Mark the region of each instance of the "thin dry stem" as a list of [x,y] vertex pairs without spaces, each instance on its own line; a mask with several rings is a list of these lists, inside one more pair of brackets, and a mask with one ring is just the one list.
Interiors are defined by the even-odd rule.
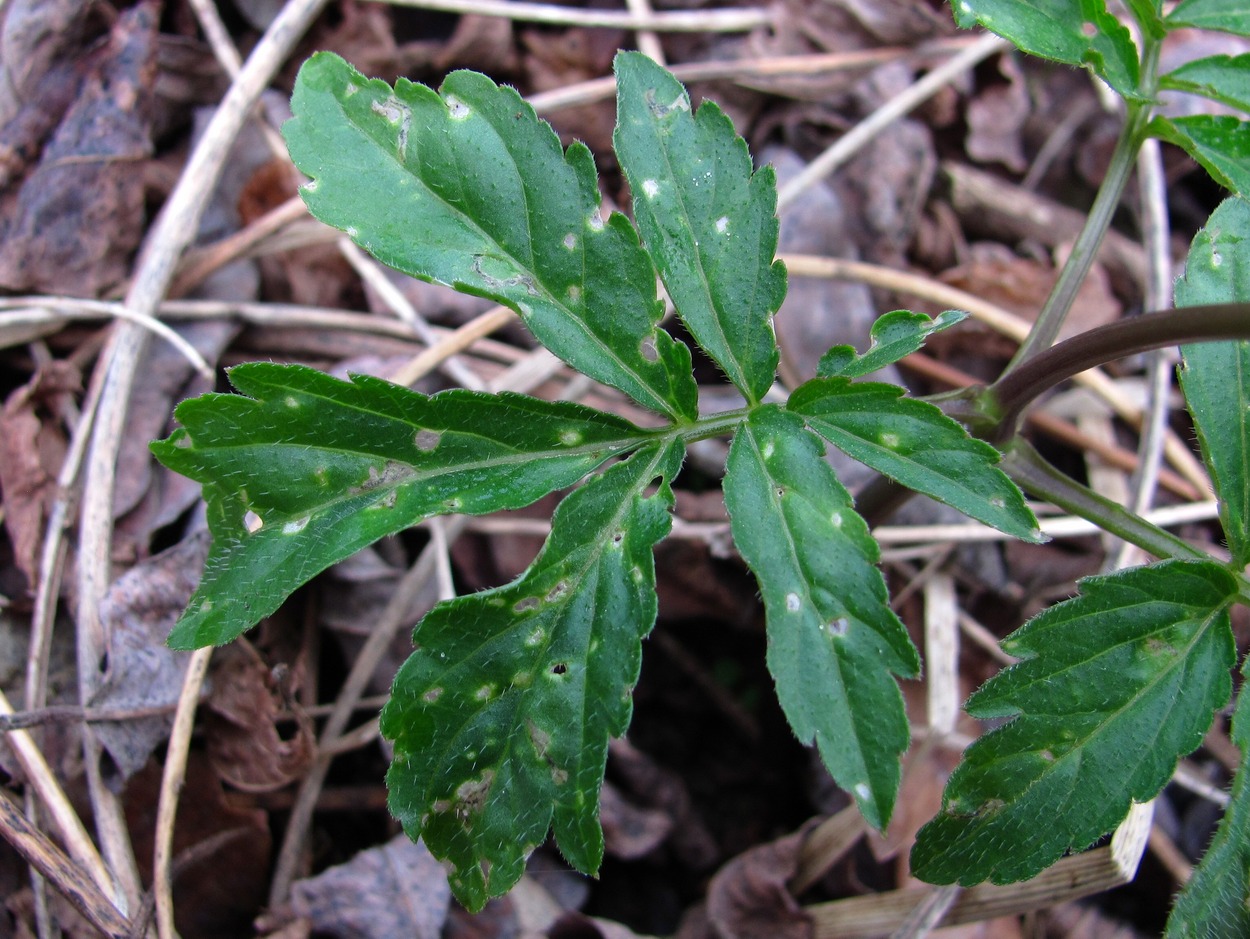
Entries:
[[[360,277],[378,296],[394,314],[409,326],[415,336],[428,346],[433,346],[440,341],[432,327],[389,278],[382,266],[366,254],[346,236],[338,240],[339,250]],[[474,390],[482,390],[485,384],[464,362],[453,356],[448,356],[439,363],[440,369],[451,379],[462,386]]]
[[[326,0],[290,0],[259,42],[225,96],[188,161],[157,222],[146,237],[125,306],[137,316],[152,316],[169,285],[178,257],[192,239],[230,147],[259,96]],[[99,604],[112,578],[110,555],[113,527],[112,511],[117,456],[137,366],[146,345],[147,333],[132,322],[118,323],[98,366],[104,375],[95,426],[87,456],[80,531],[80,550],[77,577],[77,641],[79,697],[84,704],[92,699],[100,683],[100,664],[109,645],[99,614]],[[88,727],[84,733],[84,761],[102,849],[130,910],[136,908],[141,894],[138,873],[120,801],[104,782],[101,773],[101,748]]]
[[[31,735],[25,731],[18,730],[10,733],[6,739],[33,789],[37,793],[68,853],[105,895],[113,895],[113,882],[101,857],[77,814]],[[0,690],[0,715],[10,715],[14,712],[6,696]]]
[[158,939],[176,939],[172,890],[172,871],[171,866],[174,826],[179,796],[185,779],[187,760],[194,722],[194,718],[205,676],[213,651],[212,646],[197,650],[191,655],[178,701],[164,765],[158,803],[154,838],[153,883]]
[[[661,66],[665,66],[666,62],[663,50],[656,31],[649,30],[639,30],[636,36],[639,50]],[[644,20],[654,15],[649,0],[626,0],[629,11],[639,18]]]
[[[809,255],[778,255],[786,264],[789,275],[851,280],[928,300],[946,307],[963,310],[1000,333],[1019,342],[1028,334],[1030,326],[1018,316],[974,295],[926,277],[864,262]],[[1142,411],[1122,394],[1111,379],[1099,369],[1091,369],[1075,377],[1074,381],[1089,388],[1110,405],[1117,415],[1134,426],[1140,426]],[[1175,433],[1169,433],[1164,444],[1166,456],[1176,470],[1202,492],[1210,493],[1210,483],[1204,468],[1186,444]]]
[[960,75],[995,53],[1011,48],[1008,42],[992,34],[987,34],[894,96],[841,137],[778,191],[778,212],[783,211],[810,186],[823,179],[848,160],[868,142],[897,120],[935,94]]
[[[278,856],[270,888],[269,905],[274,908],[284,902],[298,873],[313,812],[331,762],[336,745],[382,656],[399,630],[409,623],[407,613],[413,601],[436,571],[438,547],[431,541],[397,585],[387,605],[354,661],[320,737],[318,757],[300,784],[287,824],[287,828]],[[462,519],[455,519],[444,526],[447,540],[453,540],[463,528]]]
[[759,27],[772,25],[774,13],[767,8],[738,8],[691,11],[664,11],[645,16],[625,11],[582,9],[537,3],[506,0],[387,0],[393,5],[445,12],[500,17],[515,20],[565,26],[598,27],[639,31],[684,32],[748,32]]
[[497,306],[480,315],[437,341],[404,365],[390,380],[410,387],[448,358],[466,350],[482,339],[516,319],[515,314],[509,308]]

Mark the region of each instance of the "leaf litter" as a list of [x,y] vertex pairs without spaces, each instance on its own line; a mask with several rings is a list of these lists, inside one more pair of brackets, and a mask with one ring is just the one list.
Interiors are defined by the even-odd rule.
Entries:
[[[809,935],[809,906],[836,898],[906,885],[906,872],[860,845],[801,897],[788,891],[806,817],[838,809],[823,797],[802,749],[788,740],[764,672],[760,609],[736,559],[724,551],[724,516],[697,501],[720,501],[691,478],[678,489],[679,536],[661,545],[661,621],[646,654],[630,740],[613,746],[602,811],[610,858],[602,879],[563,906],[545,886],[491,905],[472,927],[462,910],[449,918],[445,877],[416,844],[391,838],[379,798],[384,754],[375,737],[338,754],[303,846],[308,870],[259,928],[276,934],[501,936],[541,919],[555,934],[670,934],[755,935],[750,924],[782,918],[795,935]],[[0,22],[0,230],[0,281],[6,291],[89,298],[115,294],[135,271],[140,237],[183,160],[190,130],[185,107],[170,107],[169,82],[185,82],[172,49],[209,58],[189,4],[88,5],[10,0]],[[1052,206],[1082,205],[1105,157],[1099,119],[1065,127],[1063,109],[1099,106],[1086,82],[1004,56],[940,94],[781,216],[784,250],[913,266],[981,295],[1009,287],[999,301],[1024,313],[1040,305],[1063,244],[1043,230],[986,231],[977,209],[951,207],[938,159],[989,173],[1003,214],[1030,218],[1018,185],[1028,174],[1035,199]],[[178,925],[183,936],[232,935],[261,913],[270,846],[314,751],[313,736],[390,594],[428,536],[407,532],[382,543],[372,562],[329,573],[287,606],[275,627],[300,650],[272,657],[244,646],[217,654],[175,832],[184,851],[207,838],[213,812],[231,806],[250,860],[233,864],[257,889],[235,895],[233,932],[213,933],[210,900],[177,883]],[[155,777],[170,718],[181,685],[182,659],[164,647],[163,636],[195,584],[204,550],[194,491],[149,464],[145,440],[162,435],[172,402],[199,391],[185,366],[159,346],[145,363],[120,455],[115,581],[103,607],[108,656],[103,693],[83,704],[109,755],[111,779],[134,803],[130,839],[149,858]],[[741,75],[691,85],[692,97],[719,100],[761,157],[789,173],[915,77],[923,62],[888,50],[954,36],[945,12],[918,1],[783,3],[771,33],[665,36],[670,65],[729,60]],[[333,48],[371,75],[436,81],[451,67],[477,68],[532,95],[601,77],[627,33],[471,16],[431,15],[345,0],[333,4],[272,86],[282,96],[307,49]],[[275,306],[278,300],[389,315],[391,307],[358,278],[325,235],[304,221],[260,242],[255,277],[204,282],[198,298],[236,304],[187,333],[211,362],[296,358],[331,371],[353,354],[412,357],[422,347],[413,340],[329,329]],[[8,617],[33,613],[48,518],[69,447],[100,335],[68,321],[40,342],[4,347],[0,471],[6,539],[0,554],[0,590]],[[999,635],[1099,565],[1101,548],[1092,542],[1069,542],[1045,555],[1012,546],[963,570],[960,603],[968,618]],[[821,351],[837,342],[864,348],[873,313],[916,302],[880,287],[794,278],[777,327],[795,377],[810,378]],[[527,564],[534,521],[518,515],[455,545],[448,577],[407,613],[413,621],[433,591],[499,584]],[[227,170],[226,224],[209,239],[249,230],[289,194],[282,170],[242,174],[240,161]],[[588,139],[603,170],[608,203],[626,204],[609,149],[614,109],[603,97],[549,115],[566,140]],[[750,61],[884,50],[884,66],[752,78]],[[1010,353],[991,337],[961,327],[921,353],[994,371]],[[463,357],[486,384],[527,362],[528,340],[514,331],[471,347]],[[483,307],[443,298],[401,275],[387,275],[430,323],[460,326]],[[1111,262],[1087,302],[1091,318],[1140,307],[1133,280]],[[1113,928],[1146,933],[1172,883],[1147,872],[1132,913]],[[1050,928],[1094,935],[1110,926],[1059,907]],[[917,580],[922,561],[886,558],[894,591]],[[557,854],[536,853],[523,884],[536,884],[563,868]],[[733,393],[707,368],[699,374],[707,400],[731,401]],[[241,329],[231,314],[245,304],[267,312],[266,325]],[[993,670],[983,652],[968,649],[963,668],[978,681]],[[259,26],[227,17],[232,39],[248,49]],[[396,665],[383,656],[367,690],[384,692]],[[915,772],[942,774],[946,760],[930,755]],[[1060,134],[1066,142],[1037,166],[1035,155]],[[552,398],[567,391],[557,375],[539,389]],[[67,758],[57,768],[75,784],[82,768]],[[51,589],[68,605],[75,599],[68,578]],[[900,614],[915,629],[922,607],[911,601]],[[918,391],[945,390],[928,384],[903,363]],[[1173,813],[1173,833],[1201,845]],[[910,784],[932,797],[933,778]],[[101,722],[120,711],[147,715]]]

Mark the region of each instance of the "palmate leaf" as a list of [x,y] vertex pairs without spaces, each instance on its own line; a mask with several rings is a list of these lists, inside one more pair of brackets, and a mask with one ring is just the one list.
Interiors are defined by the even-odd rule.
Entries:
[[732,123],[714,103],[705,102],[694,115],[687,92],[673,76],[644,55],[622,51],[615,59],[618,91],[618,122],[613,142],[633,195],[634,217],[678,314],[700,346],[708,353],[751,404],[760,401],[772,385],[779,357],[771,321],[786,295],[785,267],[774,259],[778,236],[775,177],[771,166],[754,173],[745,141],[736,135]]
[[[651,629],[657,612],[652,546],[670,530],[673,496],[669,484],[681,464],[680,443],[650,445],[600,474],[565,499],[554,515],[551,536],[533,565],[513,584],[441,603],[422,620],[413,636],[417,649],[401,669],[381,720],[382,733],[395,742],[395,757],[388,778],[390,808],[413,838],[421,836],[432,852],[447,863],[456,898],[473,911],[509,889],[523,873],[525,860],[554,826],[557,845],[572,865],[587,874],[597,871],[604,849],[597,808],[609,737],[624,734],[632,712],[631,691],[639,676],[642,637]],[[646,493],[658,476],[663,480],[654,496]]]
[[789,411],[802,416],[815,431],[848,455],[916,491],[946,503],[976,519],[1023,540],[1041,541],[1036,521],[1018,488],[997,466],[1000,456],[990,444],[971,438],[963,428],[931,404],[905,397],[902,389],[892,384],[850,381],[842,377],[813,379],[794,391],[786,406]]
[[1073,65],[1088,65],[1114,89],[1127,98],[1139,97],[1140,68],[1137,48],[1127,28],[1108,12],[1104,0],[954,0],[952,7],[956,21],[961,27],[968,28],[977,23],[1010,41],[1025,52]]
[[[1235,775],[1229,802],[1215,836],[1194,873],[1180,894],[1169,918],[1165,935],[1169,939],[1221,939],[1225,937],[1250,935],[1250,694],[1244,693],[1247,685],[1243,682],[1232,724],[1232,740],[1241,752],[1241,760]],[[1249,677],[1247,664],[1243,664],[1242,677]]]
[[575,404],[549,402],[513,394],[494,396],[456,389],[430,397],[363,375],[347,383],[305,367],[253,362],[230,370],[238,395],[210,394],[181,403],[175,413],[183,427],[151,448],[164,465],[203,484],[214,539],[201,584],[168,639],[175,649],[226,643],[276,609],[289,594],[319,572],[373,542],[436,514],[488,512],[525,505],[556,489],[569,486],[610,457],[648,439],[628,421]]
[[1221,185],[1233,192],[1244,195],[1250,194],[1250,123],[1231,116],[1194,115],[1172,118],[1154,117],[1148,126],[1150,134],[1184,149]]
[[934,318],[907,310],[895,310],[882,315],[873,324],[870,332],[871,344],[867,351],[860,355],[852,345],[834,345],[822,357],[817,367],[818,376],[824,378],[834,377],[855,378],[870,374],[896,362],[922,347],[928,336],[963,321],[968,316],[965,312],[953,310],[944,311]]
[[602,219],[593,158],[579,142],[563,152],[554,132],[513,89],[498,86],[481,74],[461,71],[450,74],[438,92],[400,78],[393,89],[383,81],[368,80],[335,54],[317,53],[301,67],[292,100],[294,118],[282,128],[294,162],[312,180],[300,190],[312,214],[343,231],[381,261],[408,274],[496,300],[516,310],[541,343],[579,371],[627,393],[645,407],[680,421],[696,416],[696,392],[688,349],[658,326],[664,309],[656,294],[654,269],[629,222],[619,212]]
[[1170,561],[1081,581],[1081,596],[1049,608],[1004,641],[1005,650],[1024,659],[995,677],[971,698],[966,709],[977,718],[1012,718],[1009,723],[982,736],[969,749],[947,785],[941,813],[921,830],[912,853],[912,871],[932,883],[1013,882],[1031,877],[1071,850],[1082,849],[1109,831],[1125,816],[1131,801],[1148,801],[1164,786],[1180,757],[1198,747],[1215,711],[1228,700],[1236,652],[1227,611],[1237,591],[1233,577],[1217,563],[1199,561]]
[[885,583],[877,567],[877,545],[823,455],[824,447],[797,417],[770,405],[754,410],[731,444],[723,491],[737,547],[758,580],[766,609],[768,640],[767,662],[783,709],[799,741],[815,744],[835,781],[853,795],[865,818],[879,829],[888,822],[898,790],[901,755],[908,745],[909,733],[901,693],[890,673],[910,678],[920,670],[918,656],[905,629],[889,607]]
[[[1199,443],[1219,500],[1220,517],[1234,562],[1242,568],[1250,562],[1250,359],[1250,343],[1240,341],[1187,345],[1182,348],[1181,386],[1194,421]],[[1250,300],[1250,201],[1237,196],[1223,201],[1191,244],[1184,276],[1174,287],[1177,307]]]
[[1184,0],[1165,18],[1169,28],[1187,26],[1233,33],[1243,35],[1250,35],[1250,9],[1243,0]]

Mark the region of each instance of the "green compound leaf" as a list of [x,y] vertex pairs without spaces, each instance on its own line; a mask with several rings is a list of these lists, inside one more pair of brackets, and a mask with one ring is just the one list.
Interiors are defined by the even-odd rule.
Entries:
[[1199,59],[1188,63],[1160,77],[1160,87],[1201,95],[1234,108],[1250,112],[1250,53],[1236,56],[1220,55]]
[[860,356],[852,345],[839,345],[831,347],[821,359],[817,367],[818,376],[824,378],[836,377],[855,378],[869,374],[894,363],[921,348],[929,335],[954,325],[968,317],[966,312],[954,310],[944,311],[935,318],[905,310],[896,310],[880,316],[871,327],[871,347]]
[[276,609],[291,592],[324,569],[381,538],[439,513],[477,514],[525,505],[556,489],[569,486],[614,454],[646,442],[645,434],[623,419],[570,403],[554,403],[512,394],[494,396],[455,389],[429,397],[374,378],[356,376],[350,384],[302,366],[251,363],[231,369],[230,378],[241,395],[211,394],[181,403],[175,413],[183,427],[150,447],[164,465],[203,484],[214,539],[201,584],[168,640],[179,649],[226,643]]
[[1130,33],[1107,9],[1103,0],[955,0],[952,5],[956,21],[963,29],[978,24],[1010,41],[1025,52],[1073,65],[1087,65],[1125,98],[1140,97],[1138,51]]
[[[625,733],[632,711],[631,692],[641,669],[641,640],[654,624],[656,605],[653,547],[670,529],[673,497],[669,484],[681,464],[682,446],[673,443],[646,447],[569,495],[557,509],[548,541],[531,567],[513,584],[441,603],[420,622],[413,636],[417,649],[399,672],[381,720],[382,733],[395,742],[395,757],[388,778],[390,808],[414,839],[420,835],[433,853],[448,863],[451,886],[459,900],[473,912],[518,882],[526,859],[553,827],[559,848],[575,868],[592,875],[604,855],[598,808],[609,737]],[[655,495],[646,495],[658,476],[663,479]]]
[[312,180],[301,191],[313,215],[342,230],[381,261],[408,274],[491,299],[515,309],[539,341],[579,371],[627,393],[644,406],[680,421],[695,417],[697,396],[688,349],[658,326],[664,309],[656,294],[654,269],[628,220],[617,212],[603,220],[593,158],[581,143],[563,151],[555,134],[514,91],[473,72],[454,72],[437,92],[401,78],[393,89],[383,81],[367,80],[338,56],[318,52],[301,67],[292,101],[294,118],[282,128],[294,162]]
[[618,90],[618,123],[614,136],[614,145],[632,192],[635,219],[677,311],[694,338],[752,404],[761,400],[772,385],[779,357],[771,322],[786,294],[785,266],[774,260],[778,236],[775,177],[771,166],[754,173],[745,141],[738,137],[729,118],[712,102],[703,103],[694,115],[686,90],[671,74],[640,53],[622,52],[615,59]]
[[[1245,692],[1247,685],[1243,682],[1232,724],[1232,740],[1242,751],[1241,761],[1234,777],[1230,801],[1215,836],[1192,877],[1184,887],[1170,915],[1165,935],[1167,939],[1221,939],[1226,936],[1250,936],[1250,695]],[[1243,663],[1242,674],[1247,676],[1247,667]]]
[[1189,26],[1250,36],[1250,9],[1244,0],[1184,0],[1165,18],[1169,29],[1183,26]]
[[1001,454],[988,444],[970,437],[962,426],[928,403],[905,397],[902,389],[892,384],[863,382],[853,383],[842,377],[813,379],[795,390],[786,406],[789,411],[801,415],[813,429],[844,453],[910,488],[945,503],[986,524],[1023,540],[1042,541],[1036,520],[1018,488],[997,466]]
[[922,829],[912,853],[912,871],[931,883],[1006,883],[1030,878],[1067,852],[1084,848],[1112,829],[1126,815],[1131,801],[1148,801],[1164,786],[1180,757],[1198,747],[1216,711],[1228,701],[1236,652],[1227,611],[1237,590],[1233,576],[1214,562],[1169,561],[1082,581],[1080,596],[1048,609],[1005,640],[1003,649],[1024,659],[992,679],[968,701],[967,711],[978,718],[1013,718],[973,743],[947,785],[942,812]]
[[[1250,342],[1199,343],[1182,347],[1181,386],[1194,421],[1201,450],[1218,497],[1221,520],[1234,562],[1241,568],[1250,562],[1250,420]],[[1186,274],[1174,287],[1177,307],[1250,300],[1250,201],[1236,196],[1222,202],[1193,241],[1186,263]]]
[[1155,117],[1147,127],[1151,135],[1180,147],[1190,154],[1219,184],[1235,193],[1250,194],[1250,123],[1231,116],[1196,115],[1176,118]]
[[782,707],[799,741],[815,744],[835,781],[853,795],[867,821],[881,829],[891,816],[900,780],[900,758],[910,735],[900,691],[890,673],[910,678],[920,670],[918,656],[905,629],[889,607],[886,587],[877,565],[877,545],[824,457],[824,447],[796,417],[770,405],[755,410],[733,439],[723,488],[736,545],[758,579],[766,608],[768,641],[767,659]]

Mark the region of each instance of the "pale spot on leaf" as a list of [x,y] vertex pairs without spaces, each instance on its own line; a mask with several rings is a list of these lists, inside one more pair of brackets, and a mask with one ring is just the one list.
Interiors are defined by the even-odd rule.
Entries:
[[310,520],[310,516],[304,516],[300,518],[287,521],[283,526],[282,530],[284,534],[297,534],[306,528]]
[[800,610],[801,606],[801,600],[797,593],[791,592],[786,595],[785,601],[787,610],[791,612],[796,612]]
[[651,179],[643,180],[643,189],[644,193],[648,199],[654,199],[659,193],[659,186],[656,180]]

